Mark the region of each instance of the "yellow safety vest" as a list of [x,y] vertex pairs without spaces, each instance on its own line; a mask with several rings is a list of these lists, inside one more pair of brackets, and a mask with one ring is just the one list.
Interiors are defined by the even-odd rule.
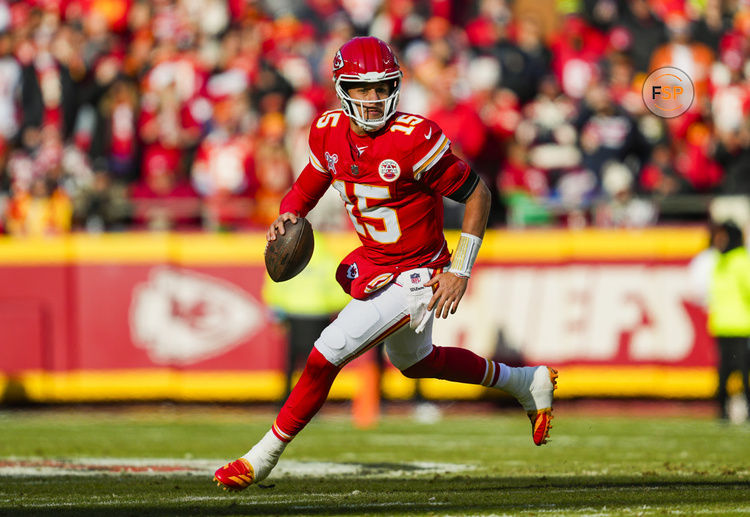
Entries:
[[308,265],[300,274],[288,281],[279,283],[273,282],[267,274],[262,292],[265,303],[272,308],[288,314],[300,316],[315,316],[333,314],[339,312],[352,298],[343,291],[335,279],[335,274],[339,259],[332,254],[326,241],[327,235],[314,232],[315,243],[314,252]]
[[712,272],[709,290],[708,311],[708,329],[713,336],[750,336],[750,257],[746,248],[738,247],[726,253],[718,254],[716,262]]

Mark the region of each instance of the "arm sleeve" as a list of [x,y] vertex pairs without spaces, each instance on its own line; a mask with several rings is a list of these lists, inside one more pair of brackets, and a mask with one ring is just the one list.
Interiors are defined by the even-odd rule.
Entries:
[[308,164],[301,173],[289,192],[285,195],[280,204],[280,214],[288,212],[294,213],[299,216],[304,217],[312,210],[330,185],[330,177],[326,174],[322,172],[311,163]]

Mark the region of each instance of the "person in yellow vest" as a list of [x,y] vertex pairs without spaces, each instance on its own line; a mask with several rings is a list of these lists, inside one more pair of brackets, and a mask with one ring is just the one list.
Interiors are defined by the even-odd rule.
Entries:
[[746,399],[746,403],[750,403],[750,389],[748,381],[750,354],[749,348],[750,344],[750,256],[744,246],[743,235],[739,227],[732,222],[711,225],[711,244],[718,252],[709,283],[708,310],[708,330],[716,339],[719,351],[718,382],[717,401],[719,405],[719,415],[721,419],[728,419],[727,402],[727,380],[733,371],[740,370]]
[[285,370],[285,393],[281,402],[285,401],[291,391],[293,374],[297,368],[304,366],[304,361],[310,353],[315,338],[330,324],[332,319],[351,299],[339,286],[335,279],[335,273],[340,257],[334,256],[327,243],[328,236],[315,231],[314,235],[315,247],[313,255],[309,263],[301,273],[289,281],[279,283],[273,282],[267,274],[262,293],[265,302],[269,307],[284,324],[287,330],[287,358]]

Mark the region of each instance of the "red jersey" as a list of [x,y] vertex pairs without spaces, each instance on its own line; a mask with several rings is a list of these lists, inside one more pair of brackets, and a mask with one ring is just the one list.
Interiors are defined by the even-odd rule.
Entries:
[[364,290],[364,295],[388,283],[388,274],[419,267],[439,268],[448,264],[450,257],[443,232],[443,211],[442,198],[465,190],[470,193],[477,180],[466,163],[451,153],[450,142],[437,124],[420,116],[398,112],[378,131],[359,136],[350,129],[350,120],[342,110],[331,110],[322,114],[312,126],[309,139],[310,161],[281,204],[280,213],[292,212],[305,217],[330,185],[339,192],[364,247],[354,251],[358,262],[348,256],[343,265],[355,263],[355,270],[346,272],[348,277],[380,278],[376,285]]

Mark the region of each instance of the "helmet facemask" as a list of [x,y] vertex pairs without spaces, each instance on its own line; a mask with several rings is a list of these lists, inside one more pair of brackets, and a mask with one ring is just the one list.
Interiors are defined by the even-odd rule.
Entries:
[[[368,78],[361,76],[351,76],[343,75],[336,78],[335,87],[337,95],[341,101],[343,111],[363,129],[369,132],[376,131],[384,126],[390,117],[395,113],[399,98],[402,72],[398,71],[385,74],[377,74],[369,73],[365,75],[377,76]],[[375,100],[361,100],[352,98],[347,92],[352,83],[364,83],[373,84],[379,82],[387,82],[393,87],[388,98]],[[366,107],[374,105],[383,105],[383,115],[376,119],[366,119]]]

